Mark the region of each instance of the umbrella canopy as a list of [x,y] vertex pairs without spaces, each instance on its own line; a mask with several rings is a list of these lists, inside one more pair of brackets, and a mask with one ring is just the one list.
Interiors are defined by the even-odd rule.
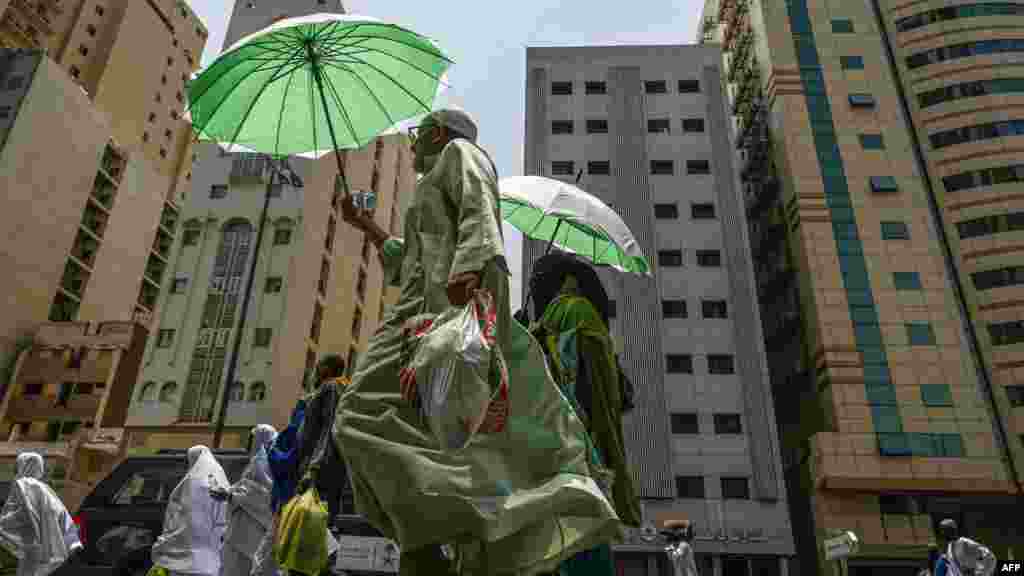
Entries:
[[534,301],[534,320],[539,321],[548,305],[557,297],[567,274],[575,276],[578,282],[578,294],[592,303],[598,311],[607,326],[610,313],[610,299],[595,269],[575,256],[561,253],[551,253],[534,262],[530,285]]
[[503,219],[532,239],[545,241],[563,251],[575,254],[596,264],[639,275],[651,275],[651,269],[631,231],[614,211],[594,196],[574,186],[558,180],[535,176],[516,176],[502,179],[499,183]]
[[277,156],[297,156],[317,157],[334,150],[362,147],[400,122],[430,112],[452,61],[429,39],[407,29],[366,16],[331,14],[319,14],[285,19],[238,41],[202,72],[188,85],[189,115],[199,139],[215,140],[230,151],[257,152]]

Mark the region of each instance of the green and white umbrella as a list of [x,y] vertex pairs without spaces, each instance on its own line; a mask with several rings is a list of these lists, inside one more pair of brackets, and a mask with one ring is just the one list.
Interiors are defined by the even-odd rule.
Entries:
[[402,122],[430,112],[452,62],[431,39],[399,26],[364,16],[341,14],[319,14],[285,19],[236,42],[188,85],[189,112],[195,133],[202,140],[215,140],[228,151],[256,152],[278,157],[293,156],[318,157],[335,150],[339,171],[343,175],[339,149],[360,148]]
[[586,259],[599,266],[607,266],[620,271],[647,276],[651,276],[651,268],[631,231],[616,213],[596,197],[568,183],[540,176],[518,176],[501,179],[499,188],[502,217],[529,238],[548,242],[548,251],[553,247]]

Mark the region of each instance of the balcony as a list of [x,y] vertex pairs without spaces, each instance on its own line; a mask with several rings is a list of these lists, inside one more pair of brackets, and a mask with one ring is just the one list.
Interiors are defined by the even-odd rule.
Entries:
[[152,321],[152,311],[144,308],[140,305],[136,304],[132,313],[132,322],[140,324],[148,329]]
[[26,415],[33,420],[56,420],[64,418],[92,421],[97,413],[101,399],[100,395],[86,394],[73,394],[67,400],[65,405],[58,404],[58,399],[53,396],[22,396],[11,399],[10,414]]
[[62,276],[61,287],[66,291],[78,298],[81,299],[90,276],[89,271],[84,268],[73,259],[68,259]]
[[87,204],[82,219],[82,226],[97,237],[102,240],[108,220],[108,215],[94,204]]
[[48,320],[52,322],[69,322],[74,321],[77,317],[80,301],[70,294],[61,289],[59,289],[54,299],[49,313]]
[[121,177],[126,164],[125,157],[110,144],[108,144],[104,151],[100,167],[100,173],[116,185],[120,183]]
[[19,11],[19,12],[25,19],[30,21],[41,30],[46,35],[52,34],[52,22],[50,19],[46,4],[39,4],[25,0],[11,0],[11,6]]
[[159,293],[159,285],[155,286],[145,279],[141,284],[139,294],[137,300],[137,304],[152,312],[155,307]]
[[83,230],[79,229],[72,247],[71,254],[75,259],[90,269],[94,266],[96,257],[100,244],[94,237]]
[[151,253],[148,259],[145,271],[145,276],[159,287],[162,281],[167,265],[165,261],[161,261],[159,257]]
[[111,184],[107,178],[99,175],[95,178],[91,195],[93,199],[97,201],[100,205],[108,211],[112,209],[114,203],[116,192],[116,188]]
[[162,228],[159,228],[155,237],[152,250],[161,259],[165,261],[169,261],[171,249],[172,249],[174,240],[172,235],[167,232]]
[[169,234],[173,237],[178,223],[179,217],[178,211],[169,203],[165,202],[161,213],[160,226]]

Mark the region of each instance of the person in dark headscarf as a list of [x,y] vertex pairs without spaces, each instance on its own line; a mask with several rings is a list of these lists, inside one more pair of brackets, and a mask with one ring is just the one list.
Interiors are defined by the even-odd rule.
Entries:
[[298,447],[296,476],[300,481],[300,492],[308,485],[315,486],[321,499],[327,504],[330,519],[339,514],[342,495],[348,484],[348,476],[345,463],[333,438],[333,428],[338,401],[342,392],[349,382],[346,376],[346,362],[340,355],[330,354],[323,357],[317,366],[313,382],[313,389],[305,398],[305,415],[300,434],[301,441]]

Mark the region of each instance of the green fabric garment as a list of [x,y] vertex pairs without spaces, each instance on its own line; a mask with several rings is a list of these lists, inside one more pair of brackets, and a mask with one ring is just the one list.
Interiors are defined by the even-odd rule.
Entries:
[[584,385],[590,388],[590,406],[576,408],[586,415],[588,431],[595,444],[602,463],[614,473],[613,498],[617,514],[626,525],[640,526],[642,518],[633,478],[626,458],[622,428],[622,398],[614,349],[608,330],[596,308],[585,298],[573,295],[562,295],[550,303],[546,309],[540,323],[549,336],[546,344],[554,360],[556,377],[568,397],[576,397],[578,386]]
[[[387,241],[380,254],[388,279],[402,287],[399,301],[388,313],[356,365],[353,380],[339,402],[334,431],[339,446],[349,465],[358,511],[403,549],[402,575],[429,572],[403,560],[427,545],[452,544],[463,574],[532,574],[556,570],[560,562],[576,553],[611,541],[619,535],[620,524],[611,504],[594,479],[587,456],[585,428],[551,378],[540,346],[523,327],[512,321],[508,299],[509,281],[499,217],[497,179],[491,160],[472,143],[459,139],[447,144],[433,169],[421,179],[405,218],[405,239]],[[452,275],[480,270],[482,287],[497,299],[499,351],[509,367],[510,417],[504,431],[477,436],[462,451],[444,452],[424,425],[419,414],[401,398],[399,379],[406,339],[403,330],[408,321],[423,314],[438,314],[449,307],[446,286]]]

